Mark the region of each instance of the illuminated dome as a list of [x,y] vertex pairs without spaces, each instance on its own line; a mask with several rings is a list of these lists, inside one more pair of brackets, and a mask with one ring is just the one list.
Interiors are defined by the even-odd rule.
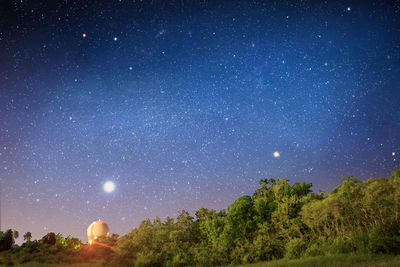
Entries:
[[89,225],[88,229],[87,230],[88,240],[98,239],[100,237],[108,237],[109,235],[109,228],[107,224],[104,221],[98,220]]

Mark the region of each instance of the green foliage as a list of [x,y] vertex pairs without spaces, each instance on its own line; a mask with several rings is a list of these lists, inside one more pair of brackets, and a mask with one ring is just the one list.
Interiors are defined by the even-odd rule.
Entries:
[[[0,264],[4,263],[12,265],[30,262],[47,263],[47,264],[58,263],[68,264],[82,262],[86,261],[82,253],[79,248],[81,244],[79,239],[68,236],[67,238],[63,238],[60,234],[56,235],[53,233],[49,233],[44,236],[38,242],[37,240],[31,241],[31,236],[29,232],[25,235],[27,241],[20,246],[14,246],[5,251],[0,254]],[[17,236],[16,233],[11,231],[6,231],[12,236]]]
[[250,236],[254,231],[256,227],[255,225],[255,221],[253,221],[254,214],[253,201],[250,196],[243,196],[236,200],[233,204],[228,207],[228,213],[226,217],[225,235],[229,242],[233,242],[238,239],[245,239],[250,238]]
[[187,212],[182,211],[176,221],[168,217],[163,223],[158,217],[152,222],[149,220],[143,221],[139,227],[117,241],[117,247],[119,248],[121,261],[128,263],[135,263],[136,266],[159,266],[163,265],[170,266],[185,266],[193,263],[193,244],[198,242],[196,235],[195,226],[193,219]]
[[63,246],[65,247],[77,249],[80,247],[81,247],[81,241],[80,239],[71,237],[71,235],[68,235],[68,236],[64,238],[61,234],[57,234],[55,237],[56,241],[57,242]]
[[350,266],[359,267],[374,267],[379,266],[384,267],[393,266],[400,266],[400,256],[384,255],[380,254],[370,255],[338,254],[340,255],[320,256],[308,257],[304,257],[300,259],[285,259],[275,260],[267,262],[252,264],[241,265],[241,267],[298,267],[318,267],[322,266],[329,267],[352,267]]
[[206,266],[249,263],[284,258],[288,261],[297,258],[313,256],[325,256],[349,253],[353,255],[388,254],[400,254],[400,168],[389,178],[371,178],[365,181],[352,177],[342,178],[341,183],[329,193],[312,193],[311,188],[312,184],[298,183],[291,185],[286,178],[261,180],[259,189],[251,196],[244,196],[239,198],[225,210],[218,211],[201,208],[195,213],[196,218],[191,217],[186,211],[182,211],[176,220],[168,217],[163,221],[158,218],[152,221],[148,219],[142,222],[140,226],[121,238],[114,234],[109,238],[104,238],[97,240],[106,246],[82,246],[80,240],[70,236],[64,237],[50,233],[43,237],[40,242],[30,241],[31,235],[25,234],[24,239],[29,240],[19,248],[11,248],[14,239],[19,235],[9,229],[6,233],[0,233],[0,250],[4,250],[9,263],[14,257],[19,263],[28,261],[47,262],[59,262],[68,263],[85,262],[99,258],[104,264],[136,266]]
[[[357,252],[372,253],[399,253],[400,241],[400,230],[399,226],[400,220],[399,214],[400,210],[400,179],[394,175],[392,178],[371,178],[366,181],[361,181],[353,177],[343,178],[341,184],[337,187],[322,200],[318,201],[313,201],[303,207],[301,214],[303,220],[309,229],[308,235],[320,249],[324,242],[330,245],[323,251],[331,253]],[[322,237],[325,241],[316,242]]]
[[[165,266],[194,264],[203,266],[246,263],[283,258],[291,259],[306,256],[329,255],[345,253],[399,253],[400,243],[399,210],[400,204],[400,178],[395,171],[392,178],[372,178],[366,181],[362,181],[353,177],[342,178],[341,184],[330,193],[314,194],[311,190],[312,184],[302,183],[289,184],[288,179],[266,179],[260,181],[260,188],[256,190],[252,197],[248,196],[241,197],[228,207],[227,212],[203,209],[196,211],[196,221],[189,220],[185,228],[180,228],[170,217],[163,223],[157,218],[152,224],[148,219],[126,236],[122,237],[117,245],[122,250],[121,255],[130,263],[139,266],[163,265]],[[176,238],[183,235],[187,238]]]

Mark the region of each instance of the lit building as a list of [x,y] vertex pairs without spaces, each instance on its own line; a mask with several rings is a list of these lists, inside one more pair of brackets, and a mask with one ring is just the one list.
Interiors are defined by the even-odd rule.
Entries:
[[108,237],[109,235],[109,228],[107,224],[99,219],[99,220],[94,222],[90,224],[87,230],[88,242],[90,244],[92,244],[93,240],[95,240],[101,237]]

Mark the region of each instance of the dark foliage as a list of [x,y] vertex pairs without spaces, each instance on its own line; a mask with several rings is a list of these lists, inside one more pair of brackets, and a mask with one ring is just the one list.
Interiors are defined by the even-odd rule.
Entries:
[[11,249],[11,248],[14,243],[14,238],[13,231],[10,229],[5,232],[4,233],[0,231],[0,251],[3,251]]

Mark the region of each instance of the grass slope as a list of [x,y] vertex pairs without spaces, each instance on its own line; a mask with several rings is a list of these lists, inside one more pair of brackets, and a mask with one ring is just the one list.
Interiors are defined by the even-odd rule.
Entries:
[[[95,264],[97,263],[91,263],[73,264],[52,264],[36,263],[32,262],[30,263],[20,264],[14,265],[12,266],[30,267],[95,267],[108,266],[106,265],[102,265],[101,263]],[[6,265],[0,265],[1,266],[8,266]]]
[[322,256],[302,258],[303,259],[287,260],[283,259],[281,260],[271,261],[253,264],[243,265],[239,265],[242,267],[246,266],[251,267],[317,267],[321,267],[319,266],[328,267],[330,266],[335,267],[343,267],[347,266],[362,267],[370,267],[374,266],[391,267],[400,266],[400,256],[384,255],[356,255],[342,254],[340,255]]
[[[239,265],[236,267],[308,267],[345,267],[349,266],[356,267],[371,267],[375,266],[388,267],[400,267],[400,255],[396,256],[390,255],[358,255],[342,254],[340,255],[322,256],[302,258],[303,259],[285,260],[285,259],[245,265]],[[30,267],[67,267],[69,266],[84,267],[105,266],[100,263],[94,263],[65,265],[30,263],[20,265],[15,266]],[[1,267],[6,265],[0,265]]]

